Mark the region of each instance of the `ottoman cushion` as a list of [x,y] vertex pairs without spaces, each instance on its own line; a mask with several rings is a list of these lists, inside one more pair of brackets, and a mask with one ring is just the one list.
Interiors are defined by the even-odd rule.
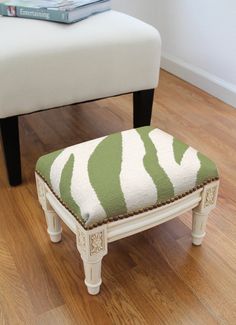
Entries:
[[52,191],[66,208],[77,218],[84,227],[92,227],[102,223],[130,216],[152,209],[179,199],[210,182],[218,179],[218,173],[215,164],[205,156],[172,136],[156,128],[144,127],[114,134],[79,144],[51,153],[40,158],[37,163],[36,171],[44,180]]
[[124,14],[113,11],[109,11],[101,14],[95,15],[78,23],[70,25],[27,19],[15,19],[8,17],[0,17],[0,37],[1,41],[0,60],[0,118],[29,113],[36,111],[125,93],[147,89],[151,89],[157,86],[160,61],[160,36],[156,29],[136,19]]

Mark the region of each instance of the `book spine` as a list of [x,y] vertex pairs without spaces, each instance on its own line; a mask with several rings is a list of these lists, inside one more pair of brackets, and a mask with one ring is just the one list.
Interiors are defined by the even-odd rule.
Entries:
[[64,11],[43,9],[31,8],[16,6],[9,6],[4,4],[0,4],[0,14],[4,16],[15,17],[27,18],[40,20],[53,21],[65,23],[68,23],[68,12]]

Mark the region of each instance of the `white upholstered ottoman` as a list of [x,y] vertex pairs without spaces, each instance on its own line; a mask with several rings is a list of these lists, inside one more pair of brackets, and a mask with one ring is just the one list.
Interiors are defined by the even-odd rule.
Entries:
[[85,283],[90,294],[96,294],[100,291],[101,279],[101,263],[103,256],[107,254],[108,243],[148,229],[176,217],[189,210],[193,210],[192,238],[193,244],[200,245],[205,234],[205,230],[208,214],[215,206],[219,185],[217,168],[214,163],[202,154],[163,131],[150,127],[143,127],[114,134],[83,143],[57,151],[42,157],[38,160],[36,168],[36,179],[39,200],[45,212],[50,237],[53,242],[59,242],[61,238],[61,219],[76,234],[77,246],[83,260],[85,275]]
[[0,60],[0,119],[3,143],[10,184],[15,186],[21,182],[20,154],[18,128],[18,116],[42,110],[128,93],[134,93],[134,127],[150,125],[154,89],[158,84],[160,61],[161,43],[158,31],[152,27],[130,16],[114,11],[109,11],[89,18],[80,22],[70,25],[35,20],[0,17],[0,37],[1,41]]

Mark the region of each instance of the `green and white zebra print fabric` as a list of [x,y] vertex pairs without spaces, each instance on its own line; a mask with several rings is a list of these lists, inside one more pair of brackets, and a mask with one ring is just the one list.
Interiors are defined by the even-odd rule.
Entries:
[[86,227],[112,219],[113,217],[130,214],[144,208],[151,207],[185,193],[201,185],[206,181],[218,178],[218,173],[215,164],[205,156],[172,136],[156,128],[148,127],[144,127],[110,135],[63,149],[41,157],[37,162],[36,171],[45,181],[55,194],[82,224]]

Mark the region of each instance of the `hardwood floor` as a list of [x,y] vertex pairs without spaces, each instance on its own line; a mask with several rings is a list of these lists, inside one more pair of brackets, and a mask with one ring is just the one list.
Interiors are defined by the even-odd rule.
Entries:
[[43,214],[37,199],[34,178],[34,169],[37,158],[47,152],[80,142],[132,127],[132,99],[130,95],[104,100],[87,104],[43,112],[20,118],[20,127],[24,184],[15,188],[8,187],[2,155],[2,147],[0,154],[0,324],[51,324],[55,325],[60,324],[152,324],[236,324],[236,118],[236,110],[194,87],[167,73],[162,70],[159,88],[156,93],[152,124],[172,134],[205,153],[218,164],[221,176],[221,182],[218,206],[210,216],[207,229],[207,235],[201,247],[192,247],[191,242],[191,217],[188,213],[179,218],[145,232],[108,245],[109,253],[103,260],[103,283],[100,295],[93,297],[87,294],[81,260],[76,248],[74,235],[67,229],[63,230],[63,241],[58,244],[51,244],[47,233]]

